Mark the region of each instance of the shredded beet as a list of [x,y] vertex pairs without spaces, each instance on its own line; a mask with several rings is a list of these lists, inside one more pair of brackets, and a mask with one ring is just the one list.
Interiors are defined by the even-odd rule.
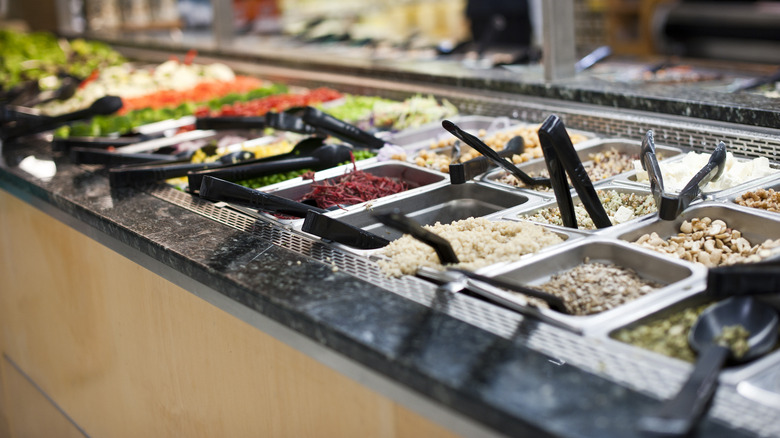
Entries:
[[325,209],[339,204],[352,205],[401,192],[409,189],[408,184],[385,177],[379,177],[356,169],[329,182],[325,181],[312,183],[312,191],[301,200],[314,200],[318,207]]

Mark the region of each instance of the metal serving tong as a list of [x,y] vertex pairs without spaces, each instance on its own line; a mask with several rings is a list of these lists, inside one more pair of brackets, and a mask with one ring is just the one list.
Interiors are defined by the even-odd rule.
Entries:
[[[432,247],[437,254],[442,265],[458,264],[459,260],[450,243],[442,237],[424,228],[420,224],[398,211],[382,213],[376,213],[372,215],[385,225],[396,229]],[[481,275],[470,271],[448,267],[446,272],[454,277],[451,281],[457,281],[461,278],[467,278],[474,281],[484,283],[496,287],[516,292],[545,301],[552,308],[564,313],[569,313],[561,298],[536,289],[519,284]],[[469,289],[492,300],[494,296],[478,287]],[[420,273],[425,276],[425,272]],[[431,274],[426,277],[431,278]]]
[[199,190],[200,197],[208,200],[227,202],[272,213],[301,218],[305,218],[302,227],[302,231],[358,249],[375,249],[383,247],[389,244],[388,240],[334,218],[325,215],[326,210],[279,196],[242,186],[210,176],[205,176]]
[[662,175],[656,154],[654,141],[653,130],[648,130],[642,142],[640,156],[643,169],[647,171],[652,193],[655,199],[660,220],[674,220],[700,195],[703,187],[709,182],[718,180],[722,175],[725,169],[726,153],[725,143],[720,142],[711,156],[707,164],[695,174],[677,196],[670,195],[665,192]]
[[780,294],[780,257],[772,260],[757,263],[734,265],[708,269],[706,294],[718,298],[739,295]]
[[444,120],[441,125],[454,136],[473,148],[513,175],[528,186],[550,186],[550,178],[533,177],[522,171],[510,161],[503,157],[495,150],[483,142],[477,137],[461,129],[454,123],[448,120]]
[[538,132],[539,138],[555,196],[559,207],[564,226],[575,229],[578,227],[569,185],[566,176],[567,172],[583,205],[597,228],[609,228],[612,224],[575,149],[563,123],[557,115],[550,115],[541,126]]

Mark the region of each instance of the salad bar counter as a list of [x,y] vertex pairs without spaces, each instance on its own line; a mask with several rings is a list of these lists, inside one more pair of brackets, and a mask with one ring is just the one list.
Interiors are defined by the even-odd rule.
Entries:
[[[780,186],[780,132],[774,129],[567,102],[496,91],[477,93],[465,89],[302,71],[283,77],[282,71],[238,62],[209,63],[196,73],[202,95],[176,93],[164,81],[186,83],[191,60],[165,62],[141,80],[142,69],[109,70],[126,82],[146,85],[118,90],[93,77],[94,96],[73,107],[43,104],[45,130],[7,111],[0,172],[0,275],[0,313],[5,383],[22,374],[81,435],[465,436],[780,436],[780,354],[777,350],[777,260],[780,253],[780,225],[775,192]],[[55,126],[45,124],[88,106],[108,89],[125,94],[120,112]],[[706,324],[716,332],[701,344],[697,337]]]

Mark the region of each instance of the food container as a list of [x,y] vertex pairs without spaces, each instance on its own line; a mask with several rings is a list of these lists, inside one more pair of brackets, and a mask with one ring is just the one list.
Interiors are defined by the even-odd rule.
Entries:
[[[780,165],[770,162],[770,167],[778,171],[773,174],[761,177],[748,179],[737,185],[722,190],[710,191],[703,191],[702,197],[705,199],[713,199],[722,198],[732,193],[741,192],[748,187],[765,183],[771,181],[780,176]],[[635,170],[621,175],[615,178],[614,182],[622,184],[637,185],[643,187],[650,187],[649,182],[643,181],[637,181],[637,176],[638,170]],[[686,157],[684,153],[670,159],[675,161],[682,160]],[[750,161],[750,159],[738,157],[734,158],[739,162],[745,162]],[[666,191],[670,193],[675,193],[667,184]],[[694,172],[699,170],[695,169]]]
[[437,222],[448,223],[466,218],[487,216],[521,204],[539,202],[540,198],[530,197],[523,193],[472,182],[458,185],[440,185],[432,189],[371,203],[363,209],[339,213],[338,218],[347,223],[374,233],[390,240],[399,238],[402,234],[380,223],[372,216],[372,212],[388,212],[396,209],[423,225],[431,225]]
[[[394,144],[403,147],[411,152],[430,147],[432,143],[451,137],[451,134],[443,128],[440,122],[436,122],[418,128],[405,130],[388,135],[386,139],[388,143]],[[455,116],[449,119],[462,128],[470,132],[477,132],[481,130],[488,132],[504,129],[518,122],[503,116],[499,118],[483,116]]]
[[642,279],[660,283],[662,287],[640,297],[605,311],[589,315],[570,315],[549,309],[533,308],[527,305],[523,296],[502,289],[492,288],[492,299],[520,312],[536,314],[546,321],[576,332],[596,335],[605,333],[614,326],[611,322],[647,309],[659,309],[680,299],[695,293],[706,273],[705,268],[669,259],[653,252],[621,241],[594,237],[590,237],[555,247],[548,251],[515,263],[506,265],[485,273],[492,277],[533,287],[548,282],[553,275],[564,272],[583,264],[586,260],[590,263],[597,262],[633,269]]
[[[639,226],[628,231],[624,228],[617,228],[612,233],[606,232],[606,234],[611,234],[624,241],[633,242],[646,234],[657,233],[660,238],[666,240],[673,236],[677,236],[681,225],[684,221],[699,218],[709,217],[713,220],[719,219],[724,221],[729,228],[739,230],[744,238],[748,240],[753,246],[768,240],[774,240],[780,238],[780,223],[773,214],[726,203],[714,202],[702,202],[689,208],[674,221],[667,221],[656,219],[639,224]],[[770,258],[776,258],[780,252],[776,247]],[[673,255],[664,255],[669,258]]]
[[[525,153],[521,155],[526,162],[533,158],[524,156],[534,150],[538,152],[537,156],[542,157],[537,134],[539,124],[526,123],[504,118],[499,120],[507,120],[514,123],[503,129],[486,129],[486,135],[482,136],[485,143],[497,150],[501,150],[510,139],[517,135],[524,138]],[[452,146],[431,147],[434,141],[429,141],[416,148],[410,148],[416,153],[407,155],[407,159],[415,164],[436,169],[442,171],[446,171],[453,153]],[[579,145],[595,138],[595,134],[577,130],[568,130],[569,135],[574,139],[575,144]],[[462,161],[481,156],[469,146],[461,142],[460,145]],[[455,137],[445,131],[447,135],[439,137],[435,140],[450,140],[455,141]],[[472,130],[461,125],[457,125],[462,129],[478,137],[478,130]],[[495,141],[489,140],[493,136],[497,137]]]
[[[480,235],[483,231],[485,237],[490,237],[493,231],[486,231],[478,222],[463,243],[465,250],[471,251],[471,257],[461,258],[461,262],[470,263],[469,269],[479,273],[485,272],[541,254],[566,243],[580,239],[585,235],[575,231],[557,230],[537,224],[512,224],[494,215],[481,218],[466,218],[467,220],[489,222],[501,229],[501,222],[518,232],[507,235],[509,241],[492,245],[478,245],[471,247],[474,238],[481,243]],[[429,257],[433,256],[433,250],[428,254],[421,254],[416,248],[396,248],[395,254],[400,254],[401,258],[397,264],[392,262],[394,258],[383,249],[356,252],[369,256],[380,264],[384,261],[390,262],[391,268],[387,271],[383,269],[384,275],[391,276],[400,275],[398,271],[408,275],[417,275],[427,279],[433,279],[438,282],[454,281],[453,273],[438,270],[443,267]],[[543,235],[555,235],[561,240],[557,242],[543,241]],[[451,223],[434,224],[433,232],[437,233],[436,225],[451,225]],[[467,224],[460,224],[459,229],[463,226],[470,228]],[[425,248],[424,244],[416,242],[420,247]],[[529,227],[539,228],[532,231]],[[413,238],[408,237],[412,243]],[[421,273],[421,268],[426,271]],[[481,261],[475,264],[475,260]],[[458,246],[457,242],[452,245]]]
[[736,203],[736,198],[747,192],[759,189],[772,189],[776,192],[780,191],[780,175],[768,181],[760,181],[759,183],[748,186],[740,186],[736,188],[721,192],[716,199],[726,202],[729,202],[735,205],[757,211],[776,215],[780,213],[776,212],[772,212],[768,210],[756,207],[742,206]]
[[[410,186],[409,190],[385,197],[385,199],[393,199],[399,195],[407,196],[421,191],[432,185],[443,184],[447,178],[447,175],[429,169],[425,169],[408,163],[397,161],[386,161],[380,162],[372,161],[365,163],[357,162],[357,168],[375,176],[393,178],[405,182]],[[266,186],[263,190],[278,196],[298,201],[311,191],[312,181],[297,178],[270,186]],[[316,182],[331,181],[353,170],[353,164],[347,164],[315,173]],[[304,219],[281,219],[266,213],[258,213],[249,209],[237,207],[238,210],[256,217],[295,227],[302,225]],[[332,214],[337,214],[343,211],[363,210],[363,203],[332,210]]]
[[[543,210],[552,208],[557,209],[557,201],[547,198],[542,204],[523,206],[509,210],[502,216],[508,220],[531,220],[521,217],[527,215],[533,215]],[[634,194],[640,196],[650,196],[651,194],[649,190],[636,187],[631,187],[609,184],[595,185],[597,192],[613,190],[621,194]],[[580,231],[589,233],[609,230],[613,231],[617,227],[624,227],[642,220],[650,219],[655,213],[641,215],[620,224],[616,224],[611,227],[600,230],[591,230],[579,228]],[[575,211],[579,210],[585,213],[585,209],[579,201],[579,197],[572,189],[572,199],[575,205]],[[561,225],[551,225],[551,227],[564,227]],[[651,204],[654,205],[654,199]]]
[[[594,165],[592,156],[613,150],[619,154],[639,158],[641,143],[637,141],[620,139],[595,139],[578,144],[575,148],[580,159],[585,166]],[[537,159],[518,165],[518,168],[533,176],[540,176],[541,171],[547,176],[547,168],[544,159]],[[487,182],[503,185],[511,185],[501,181],[508,173],[502,169],[497,169],[485,175],[482,179]],[[682,153],[682,149],[666,146],[657,146],[656,149],[662,160],[678,156]],[[594,183],[610,181],[620,174],[633,171],[635,167],[631,164],[623,172],[599,179],[594,178],[594,172],[589,169],[588,173]],[[529,190],[534,190],[542,192],[551,197],[554,196],[551,189],[541,188],[543,190],[527,188]]]
[[[780,369],[780,349],[776,346],[771,352],[764,356],[743,364],[735,365],[727,365],[720,374],[720,381],[726,383],[737,385],[737,390],[743,395],[756,401],[765,403],[774,401],[775,405],[780,407],[780,380],[776,371]],[[701,308],[717,301],[709,297],[704,292],[699,292],[683,297],[677,301],[660,308],[653,307],[636,314],[635,318],[609,330],[607,334],[608,338],[632,350],[632,354],[639,354],[648,355],[651,360],[669,363],[676,362],[680,364],[688,362],[686,360],[666,355],[644,347],[625,342],[618,337],[621,330],[631,330],[641,326],[652,324],[668,318],[687,309]],[[678,333],[665,333],[664,338],[669,341],[670,336],[677,336],[676,345],[686,344],[688,331],[682,331]],[[772,304],[780,312],[780,307],[776,302]]]

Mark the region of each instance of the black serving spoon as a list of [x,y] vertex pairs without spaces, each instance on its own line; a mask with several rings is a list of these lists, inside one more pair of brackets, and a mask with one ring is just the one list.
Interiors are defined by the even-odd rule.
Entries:
[[[699,317],[689,333],[688,341],[691,347],[698,352],[698,359],[689,378],[675,397],[665,402],[656,413],[642,417],[638,425],[640,431],[646,436],[683,437],[691,431],[707,408],[718,386],[718,376],[727,359],[737,362],[742,362],[756,358],[770,351],[777,342],[778,332],[778,315],[775,309],[751,297],[732,297],[707,308]],[[726,327],[741,326],[748,331],[748,350],[738,358],[730,347],[721,345],[717,340]]]
[[659,218],[663,220],[675,220],[701,193],[704,186],[711,181],[719,180],[725,170],[725,163],[727,155],[725,143],[720,142],[712,154],[707,164],[695,174],[677,196],[671,195],[665,192],[662,175],[656,154],[654,141],[653,130],[648,130],[642,142],[640,153],[642,168],[647,171],[652,193],[656,202]]
[[541,146],[552,182],[553,189],[565,226],[577,229],[576,218],[569,188],[564,174],[568,175],[583,205],[597,228],[609,228],[612,224],[601,202],[589,176],[571,141],[570,137],[562,121],[558,116],[553,114],[548,117],[539,129],[538,133]]
[[448,120],[444,120],[441,125],[453,135],[482,154],[513,175],[528,186],[535,186],[540,185],[550,187],[550,179],[546,178],[532,177],[518,168],[513,163],[499,155],[497,151],[488,146],[477,137],[461,129],[454,123]]

